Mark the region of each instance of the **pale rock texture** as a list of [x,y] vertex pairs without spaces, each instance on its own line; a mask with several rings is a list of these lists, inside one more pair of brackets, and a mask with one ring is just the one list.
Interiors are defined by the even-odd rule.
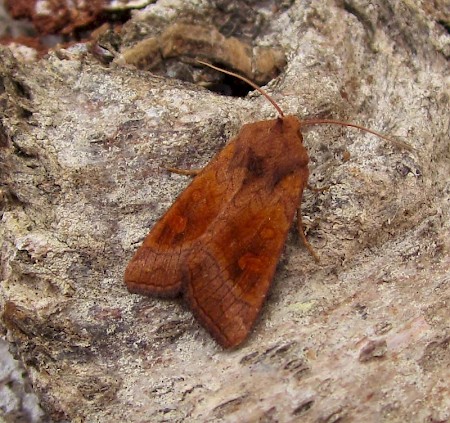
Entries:
[[[321,116],[355,122],[408,142],[410,151],[356,130],[327,126],[305,128],[304,139],[310,154],[311,185],[330,187],[319,194],[306,191],[301,210],[308,227],[308,238],[322,259],[317,265],[292,231],[261,317],[246,344],[233,351],[221,350],[179,301],[154,299],[129,294],[122,282],[124,267],[147,232],[187,184],[188,178],[165,171],[166,166],[201,168],[246,123],[275,116],[272,106],[256,93],[244,99],[222,97],[194,85],[114,64],[108,67],[94,60],[83,46],[75,46],[32,64],[19,63],[7,49],[0,50],[1,94],[0,125],[2,223],[0,227],[3,324],[13,352],[23,362],[44,409],[53,421],[120,422],[256,422],[406,422],[444,422],[450,419],[450,292],[449,216],[450,186],[449,98],[450,18],[448,1],[434,2],[432,6],[408,0],[328,0],[321,2],[285,2],[278,11],[272,3],[251,3],[268,21],[254,41],[256,45],[281,45],[288,60],[285,70],[266,87],[285,112],[304,118]],[[213,6],[208,1],[171,1],[163,0],[134,13],[128,30],[167,25],[195,11],[197,20]]]

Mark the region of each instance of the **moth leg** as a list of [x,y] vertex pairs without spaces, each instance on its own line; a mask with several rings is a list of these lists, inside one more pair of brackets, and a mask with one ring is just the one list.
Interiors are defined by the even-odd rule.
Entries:
[[196,176],[200,173],[202,169],[182,169],[171,167],[164,168],[170,172],[182,175],[191,176]]
[[315,250],[308,241],[305,235],[300,208],[298,208],[297,211],[297,227],[298,233],[304,245],[308,250],[311,255],[312,255],[316,262],[320,261],[319,255],[317,254]]

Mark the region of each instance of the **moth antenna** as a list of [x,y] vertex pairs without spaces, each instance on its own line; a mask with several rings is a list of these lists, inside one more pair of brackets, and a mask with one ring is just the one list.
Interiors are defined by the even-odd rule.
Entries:
[[[342,121],[330,119],[310,119],[306,120],[302,120],[301,123],[304,126],[309,126],[323,124],[330,124],[348,127],[352,127],[376,136],[396,146],[396,147],[405,149],[410,151],[414,150],[407,143],[399,140],[395,140],[384,135],[378,132],[362,126],[360,125]],[[249,79],[237,73],[223,69],[204,61],[196,59],[197,62],[218,71],[237,78],[245,82],[265,97],[275,108],[282,119],[285,115],[281,109],[268,93],[252,81]]]
[[275,101],[270,97],[268,93],[256,84],[249,79],[241,75],[221,68],[206,62],[199,60],[195,60],[199,63],[221,72],[237,78],[245,82],[265,97],[275,108],[279,114],[280,118],[284,118],[284,113]]
[[371,134],[376,136],[401,148],[411,151],[412,147],[408,145],[408,144],[404,142],[399,140],[395,140],[384,135],[376,131],[370,129],[363,126],[347,122],[337,120],[329,119],[309,119],[305,120],[302,120],[301,123],[304,126],[310,126],[324,124],[330,124],[348,127],[352,127]]

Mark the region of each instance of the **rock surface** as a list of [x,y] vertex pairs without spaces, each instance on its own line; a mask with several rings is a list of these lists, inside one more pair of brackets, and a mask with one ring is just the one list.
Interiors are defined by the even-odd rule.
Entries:
[[21,363],[14,359],[8,350],[8,342],[0,338],[0,417],[7,422],[17,422],[38,423],[46,420],[38,403],[38,399],[31,387],[29,381]]
[[[154,299],[128,294],[122,281],[125,265],[150,228],[188,183],[185,177],[168,173],[165,166],[201,168],[245,123],[274,117],[274,110],[258,94],[242,99],[219,96],[194,85],[116,64],[102,65],[81,45],[57,52],[34,64],[21,63],[5,48],[0,51],[0,107],[2,283],[1,288],[4,327],[13,352],[23,362],[44,409],[54,421],[142,422],[185,421],[347,421],[442,422],[450,419],[449,203],[450,199],[449,87],[450,83],[450,14],[445,2],[433,2],[435,8],[408,1],[329,0],[322,2],[285,2],[279,10],[274,2],[249,2],[266,23],[252,40],[255,46],[281,45],[288,60],[285,70],[266,87],[285,112],[303,118],[320,116],[351,121],[408,141],[411,150],[399,148],[365,133],[329,126],[305,128],[304,138],[311,157],[311,184],[330,188],[318,195],[307,192],[301,204],[309,239],[322,259],[316,265],[292,231],[261,318],[245,345],[233,351],[222,351],[179,301]],[[135,13],[123,36],[139,29],[163,27],[190,16],[197,21],[222,2],[165,0]]]

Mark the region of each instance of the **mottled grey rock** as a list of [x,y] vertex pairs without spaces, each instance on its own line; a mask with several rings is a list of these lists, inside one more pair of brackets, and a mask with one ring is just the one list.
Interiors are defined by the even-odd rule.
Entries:
[[8,422],[26,422],[35,423],[44,421],[43,413],[39,406],[37,397],[33,392],[28,379],[22,365],[12,357],[8,350],[8,343],[4,340],[0,338],[0,420]]

